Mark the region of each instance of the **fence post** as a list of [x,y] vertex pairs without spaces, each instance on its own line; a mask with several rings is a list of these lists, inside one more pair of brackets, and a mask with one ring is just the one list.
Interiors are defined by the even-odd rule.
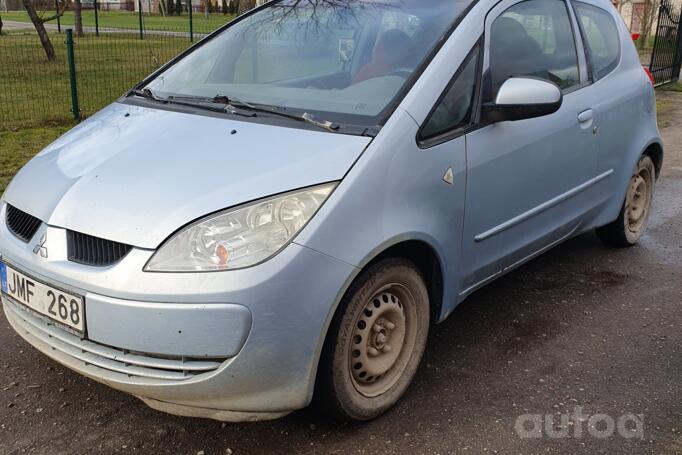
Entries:
[[71,110],[76,121],[80,121],[80,110],[78,100],[78,94],[76,74],[75,58],[74,51],[73,30],[69,28],[66,31],[66,37],[67,55],[69,74],[71,93],[71,102],[72,106]]
[[94,0],[94,12],[95,20],[96,36],[99,36],[99,31],[98,12],[98,1],[96,0]]
[[193,42],[193,22],[192,1],[188,0],[188,6],[189,22],[189,26],[190,42]]
[[59,5],[58,0],[55,0],[55,6],[57,17],[58,34],[59,33],[61,33],[61,23],[59,13]]
[[139,29],[140,39],[144,39],[143,32],[143,17],[142,4],[142,0],[138,0],[138,6],[139,12],[138,17],[139,15]]

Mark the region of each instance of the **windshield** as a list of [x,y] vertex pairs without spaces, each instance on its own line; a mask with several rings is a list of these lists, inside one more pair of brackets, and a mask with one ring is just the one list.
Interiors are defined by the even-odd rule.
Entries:
[[471,0],[285,0],[274,2],[209,38],[188,55],[158,75],[146,87],[160,97],[179,96],[206,97],[225,96],[253,104],[272,106],[312,113],[320,118],[343,123],[370,126],[377,125],[405,85]]

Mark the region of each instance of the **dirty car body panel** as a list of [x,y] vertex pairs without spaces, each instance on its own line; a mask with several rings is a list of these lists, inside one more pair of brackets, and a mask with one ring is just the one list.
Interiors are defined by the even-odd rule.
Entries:
[[[360,272],[385,252],[406,244],[429,250],[438,278],[430,283],[434,320],[443,320],[471,292],[571,236],[613,221],[618,216],[634,165],[645,150],[663,150],[656,124],[653,89],[640,66],[632,42],[616,11],[605,1],[530,0],[540,5],[515,0],[444,2],[377,2],[366,0],[349,9],[368,20],[357,30],[330,12],[339,32],[313,51],[332,57],[282,72],[277,63],[257,69],[259,55],[307,58],[300,48],[287,55],[286,38],[261,42],[248,39],[249,30],[267,26],[265,19],[299,7],[308,23],[305,7],[285,1],[270,2],[221,29],[142,82],[135,91],[91,117],[37,155],[17,174],[0,201],[0,260],[9,277],[22,276],[84,300],[84,331],[74,330],[33,309],[3,287],[3,310],[13,328],[38,350],[79,373],[141,398],[152,407],[176,414],[230,420],[257,420],[281,416],[310,404],[326,334],[341,299]],[[575,39],[575,76],[558,73],[571,87],[561,88],[561,106],[552,114],[515,121],[486,120],[484,105],[492,95],[490,49],[496,47],[491,24],[515,7],[520,14],[541,14],[546,6],[566,12],[567,33]],[[196,228],[213,236],[212,220],[237,213],[258,205],[260,212],[250,212],[243,223],[268,223],[267,213],[279,200],[308,201],[311,193],[317,205],[284,240],[272,246],[282,229],[250,241],[251,230],[224,244],[210,243],[211,259],[198,247],[187,255],[191,268],[172,270],[178,247]],[[585,37],[588,31],[575,12],[578,2],[611,15],[618,31],[618,56],[609,71],[597,75]],[[439,104],[469,71],[473,75],[467,120],[433,135],[424,134]],[[376,77],[385,62],[371,62],[383,34],[396,28],[395,38],[422,48],[411,60]],[[222,55],[210,64],[198,58],[202,49]],[[222,40],[239,40],[232,50],[220,54]],[[123,245],[125,254],[107,263],[105,259]],[[231,73],[230,84],[222,84],[216,74]],[[37,226],[23,239],[20,234],[33,222]],[[428,9],[449,15],[439,22]],[[185,74],[194,67],[204,82]],[[91,248],[102,248],[100,256],[86,255]],[[430,20],[434,35],[422,35]],[[212,96],[235,94],[232,101]],[[228,266],[238,256],[240,266]]]

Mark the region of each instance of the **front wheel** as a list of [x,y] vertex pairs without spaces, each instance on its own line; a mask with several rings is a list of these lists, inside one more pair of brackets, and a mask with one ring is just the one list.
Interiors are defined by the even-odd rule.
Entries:
[[655,166],[651,158],[645,155],[639,161],[629,184],[625,200],[618,218],[613,222],[596,230],[598,236],[604,243],[617,246],[626,247],[635,245],[645,233],[651,210],[656,178]]
[[429,297],[423,278],[416,267],[410,262],[402,259],[390,258],[372,265],[358,277],[342,301],[329,331],[320,367],[316,397],[317,404],[332,417],[355,421],[365,421],[376,417],[392,407],[406,391],[416,372],[425,347],[429,328]]

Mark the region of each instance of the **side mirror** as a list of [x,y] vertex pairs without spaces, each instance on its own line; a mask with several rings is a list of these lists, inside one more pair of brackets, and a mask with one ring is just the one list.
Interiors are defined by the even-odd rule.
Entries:
[[551,114],[559,110],[563,100],[561,91],[558,86],[551,82],[540,79],[528,77],[517,77],[506,80],[500,88],[494,103],[485,103],[483,107],[486,118],[490,121],[494,122],[510,121],[534,118]]

